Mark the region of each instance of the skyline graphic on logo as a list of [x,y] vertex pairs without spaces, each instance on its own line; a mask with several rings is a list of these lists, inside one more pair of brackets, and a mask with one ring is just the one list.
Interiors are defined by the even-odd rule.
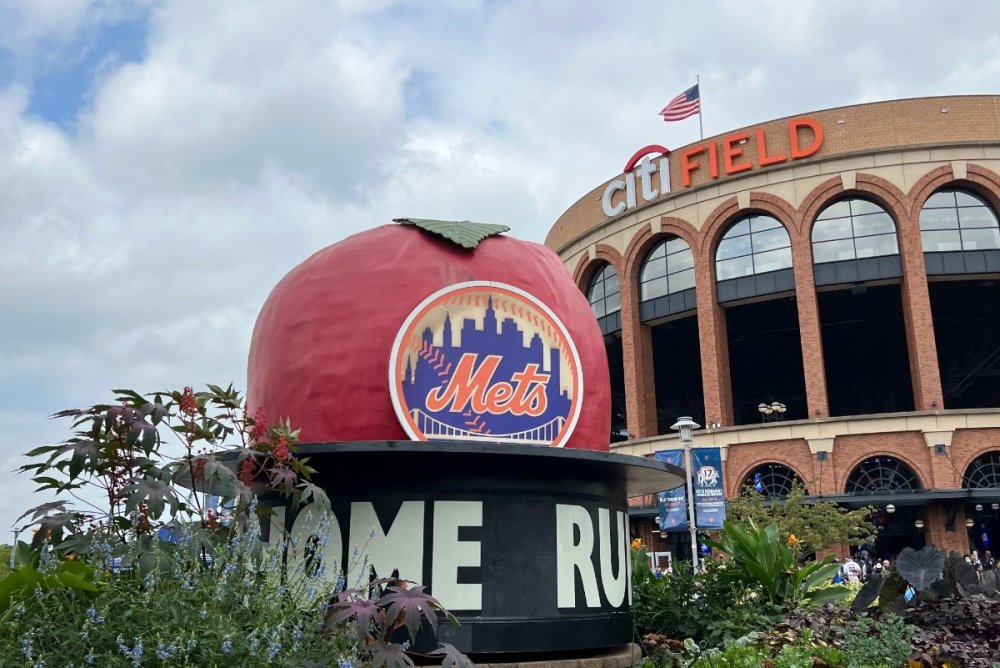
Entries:
[[580,411],[582,376],[577,352],[560,320],[536,298],[514,287],[496,283],[472,282],[453,285],[429,297],[413,311],[398,334],[390,366],[390,385],[397,416],[410,437],[416,440],[476,440],[562,447],[572,431]]

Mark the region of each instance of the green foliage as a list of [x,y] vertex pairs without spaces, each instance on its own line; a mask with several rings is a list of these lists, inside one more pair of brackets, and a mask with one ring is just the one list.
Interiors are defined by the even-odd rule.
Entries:
[[[169,522],[193,523],[216,530],[205,535],[225,542],[244,528],[255,494],[265,492],[290,498],[293,504],[327,496],[307,480],[314,470],[295,454],[298,434],[287,419],[270,423],[261,410],[249,413],[238,390],[209,384],[204,392],[195,393],[191,388],[142,395],[130,389],[115,390],[113,402],[59,412],[54,417],[72,419],[73,436],[59,444],[36,447],[25,455],[36,460],[19,468],[38,484],[37,491],[64,497],[31,509],[22,515],[38,526],[32,545],[51,544],[60,554],[85,553],[95,545],[109,543],[121,551],[132,542],[147,546],[158,527]],[[231,518],[220,518],[216,508],[206,507],[204,501],[209,494],[232,500]],[[81,499],[76,490],[91,490],[87,498],[103,500],[101,505],[72,506],[65,496]]]
[[[193,532],[185,535],[178,544],[156,543],[157,564],[172,563],[170,572],[155,566],[144,575],[136,568],[117,568],[117,559],[99,549],[88,555],[99,589],[90,593],[62,587],[37,589],[21,599],[0,618],[0,665],[97,666],[204,666],[225,665],[300,666],[304,660],[333,656],[355,660],[361,652],[353,636],[343,626],[324,636],[321,629],[330,590],[321,578],[314,576],[279,578],[284,546],[262,547],[254,529],[234,541],[217,547],[207,565],[200,557],[200,542]],[[41,577],[48,577],[69,562],[82,567],[81,561],[45,563],[52,558],[43,556],[38,566]],[[129,557],[138,557],[138,545],[131,545]]]
[[645,547],[632,550],[633,616],[639,635],[652,633],[675,639],[688,638],[706,646],[716,646],[772,624],[775,620],[759,607],[760,590],[753,587],[746,587],[728,578],[724,567],[710,560],[706,562],[706,572],[693,575],[689,565],[678,562],[674,564],[675,574],[656,578],[649,570]]
[[0,579],[12,571],[9,566],[13,548],[9,545],[0,545]]
[[765,664],[765,660],[769,659],[769,653],[749,643],[733,643],[721,650],[708,651],[692,664],[692,668],[759,668]]
[[800,485],[795,483],[786,499],[771,499],[748,487],[740,497],[730,499],[727,503],[727,517],[732,521],[745,527],[776,524],[781,538],[786,541],[791,536],[795,536],[794,547],[799,554],[806,554],[838,544],[861,544],[869,542],[877,533],[878,529],[870,520],[873,510],[868,507],[849,511],[830,502],[806,500],[806,490]]
[[709,545],[731,557],[732,561],[728,571],[734,579],[746,586],[760,586],[768,600],[770,612],[778,614],[802,604],[813,604],[818,605],[843,599],[849,593],[845,587],[830,584],[838,566],[832,563],[832,557],[802,565],[798,563],[795,551],[788,545],[789,541],[780,539],[778,527],[773,523],[760,530],[751,522],[749,532],[734,522],[726,521],[720,542],[708,541]]
[[[97,592],[98,588],[94,581],[94,566],[74,560],[52,561],[51,556],[41,550],[31,548],[27,543],[19,542],[15,547],[15,569],[0,581],[0,620],[10,608],[33,596],[37,592],[47,592],[59,589],[75,590],[81,592]],[[42,569],[42,555],[49,556],[49,563]]]
[[[261,410],[248,413],[240,394],[233,389],[208,384],[206,392],[178,391],[146,394],[116,389],[114,402],[56,414],[73,420],[74,435],[61,444],[38,447],[26,454],[37,461],[19,468],[38,484],[38,490],[81,501],[75,490],[97,490],[104,506],[73,507],[65,497],[42,504],[21,516],[38,525],[31,545],[17,545],[17,568],[0,581],[0,666],[310,666],[317,668],[360,660],[377,668],[413,666],[394,634],[406,630],[412,638],[423,624],[435,629],[438,614],[448,615],[433,598],[397,579],[381,595],[361,600],[356,592],[345,594],[342,572],[353,572],[349,565],[285,558],[308,549],[272,535],[273,546],[260,543],[257,495],[284,496],[294,505],[329,501],[323,491],[308,481],[314,470],[295,454],[298,435],[287,418],[270,424]],[[439,650],[445,668],[469,668],[468,659],[448,645]],[[166,526],[180,536],[176,545],[157,540],[156,531]],[[208,495],[222,496],[227,502],[206,506]],[[181,455],[173,456],[168,440],[176,439]]]
[[891,668],[905,666],[911,652],[911,641],[918,628],[908,625],[898,616],[890,615],[881,621],[873,621],[865,617],[860,617],[854,625],[847,627],[845,631],[844,648],[847,655],[849,668],[867,668],[875,666],[887,666]]

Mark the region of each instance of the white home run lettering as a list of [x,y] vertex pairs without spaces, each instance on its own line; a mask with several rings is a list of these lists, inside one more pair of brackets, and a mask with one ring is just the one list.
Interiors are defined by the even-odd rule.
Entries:
[[[611,607],[621,606],[627,594],[631,605],[630,570],[630,561],[628,555],[625,512],[616,512],[616,527],[612,530],[609,509],[599,507],[597,524],[599,568],[594,568],[595,530],[592,514],[581,505],[556,504],[556,517],[557,602],[559,608],[573,608],[583,605],[589,608],[597,608],[602,606],[600,590]],[[584,601],[577,601],[576,580],[578,574],[582,584]],[[618,570],[614,573],[611,555],[616,546]],[[598,573],[600,577],[600,589],[598,583]]]

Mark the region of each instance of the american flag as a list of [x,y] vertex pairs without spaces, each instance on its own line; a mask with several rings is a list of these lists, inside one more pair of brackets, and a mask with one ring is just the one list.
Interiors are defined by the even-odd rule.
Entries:
[[699,85],[697,84],[679,95],[669,102],[659,113],[663,118],[665,122],[677,121],[685,119],[693,115],[700,113],[700,104]]

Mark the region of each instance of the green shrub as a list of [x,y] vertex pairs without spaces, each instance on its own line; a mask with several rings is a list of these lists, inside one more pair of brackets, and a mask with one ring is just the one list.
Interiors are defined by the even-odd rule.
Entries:
[[649,570],[645,548],[633,549],[633,597],[632,610],[639,637],[650,632],[675,639],[691,638],[700,645],[714,647],[770,625],[775,620],[760,609],[759,600],[762,595],[759,590],[738,585],[725,576],[725,567],[712,561],[706,562],[706,572],[693,576],[689,565],[678,562],[674,564],[675,574],[656,579]]
[[766,652],[750,644],[733,644],[720,651],[707,652],[692,664],[692,668],[760,668],[769,657]]
[[845,629],[844,646],[850,668],[867,668],[883,666],[894,668],[905,665],[911,653],[911,641],[918,628],[905,624],[903,619],[895,615],[889,615],[880,621],[873,621],[865,617],[860,617],[855,624]]
[[760,587],[766,597],[772,614],[780,614],[801,604],[813,604],[818,605],[843,599],[848,594],[844,587],[830,584],[838,568],[836,564],[831,563],[832,557],[802,565],[798,563],[796,553],[787,542],[780,539],[777,526],[773,523],[759,530],[752,522],[749,531],[735,523],[726,520],[720,541],[708,541],[709,545],[731,557],[730,573],[734,581],[746,586]]

